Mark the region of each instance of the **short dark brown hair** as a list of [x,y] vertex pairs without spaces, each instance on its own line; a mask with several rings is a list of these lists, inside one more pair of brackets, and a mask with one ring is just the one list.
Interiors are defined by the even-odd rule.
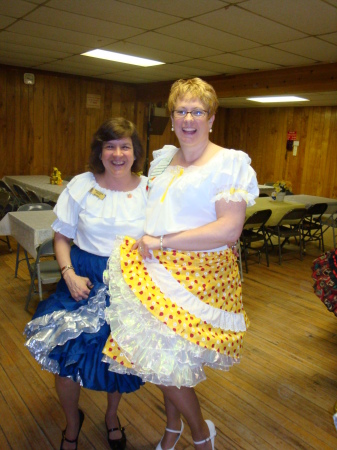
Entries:
[[135,160],[131,168],[131,171],[136,173],[142,171],[144,158],[145,154],[135,126],[131,121],[121,117],[112,118],[104,122],[99,128],[94,135],[91,144],[91,153],[89,159],[89,169],[94,173],[103,173],[105,170],[104,166],[100,158],[102,151],[104,142],[107,142],[113,140],[118,140],[127,137],[131,137]]

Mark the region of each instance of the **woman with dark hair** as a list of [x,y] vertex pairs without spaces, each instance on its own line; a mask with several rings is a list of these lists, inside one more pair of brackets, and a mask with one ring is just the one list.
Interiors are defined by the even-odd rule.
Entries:
[[[212,86],[198,78],[188,80],[179,80],[172,85],[168,105],[174,130],[180,144],[179,148],[168,146],[155,152],[149,173],[149,185],[144,237],[135,242],[130,239],[121,243],[120,247],[114,247],[109,263],[109,286],[112,302],[105,313],[111,329],[111,336],[103,352],[112,371],[138,375],[145,381],[157,384],[163,392],[167,418],[167,427],[155,450],[173,450],[184,429],[183,416],[190,428],[195,450],[215,450],[216,425],[210,420],[204,420],[201,408],[193,387],[207,378],[203,366],[226,370],[240,360],[244,337],[249,321],[243,306],[241,284],[236,257],[232,247],[242,232],[247,204],[252,205],[259,192],[255,173],[250,164],[250,158],[244,152],[220,147],[209,139],[219,101]],[[129,310],[133,314],[125,320]]]
[[117,450],[126,448],[126,436],[117,416],[117,409],[122,394],[138,390],[142,382],[137,376],[116,374],[109,371],[107,365],[101,362],[101,352],[111,330],[105,320],[105,310],[109,303],[102,275],[117,235],[139,238],[143,234],[146,204],[146,177],[136,175],[142,168],[144,152],[133,123],[123,118],[113,118],[103,123],[93,137],[89,162],[90,171],[74,177],[60,196],[54,210],[57,217],[52,226],[55,232],[55,253],[63,275],[55,293],[39,304],[31,322],[24,328],[27,336],[26,346],[43,368],[55,374],[55,383],[60,402],[65,413],[67,425],[62,435],[61,449],[76,449],[79,433],[85,416],[78,406],[81,386],[108,393],[108,403],[105,420],[110,448]]

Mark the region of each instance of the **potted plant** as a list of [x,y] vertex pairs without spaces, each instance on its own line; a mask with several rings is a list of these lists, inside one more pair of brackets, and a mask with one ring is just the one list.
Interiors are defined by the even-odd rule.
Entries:
[[273,186],[275,190],[275,199],[278,201],[283,201],[286,194],[292,192],[292,186],[290,182],[288,181],[280,180],[282,181],[277,181]]

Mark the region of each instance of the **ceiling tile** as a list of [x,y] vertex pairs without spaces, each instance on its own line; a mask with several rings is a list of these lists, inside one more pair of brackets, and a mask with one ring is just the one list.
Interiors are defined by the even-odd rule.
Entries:
[[13,23],[15,22],[15,18],[10,17],[2,15],[0,15],[0,29],[3,29],[9,26]]
[[93,1],[91,0],[52,0],[48,2],[48,6],[59,10],[66,11],[93,18],[105,20],[108,18],[111,23],[116,23],[125,25],[131,27],[139,27],[147,30],[151,30],[155,27],[161,27],[175,22],[180,19],[171,15],[149,10],[144,10],[143,8],[118,1],[106,0]]
[[23,1],[24,0],[12,0],[8,1],[4,1],[0,2],[0,15],[1,15],[18,18],[28,13],[33,10],[37,6],[32,3]]
[[271,47],[267,46],[263,46],[253,49],[240,51],[236,52],[236,54],[254,59],[284,66],[306,65],[315,64],[316,60],[299,56],[288,52]]
[[256,47],[257,44],[249,40],[226,33],[201,24],[196,23],[188,20],[186,20],[170,26],[160,28],[159,32],[176,38],[183,39],[215,49],[223,51],[233,51]]
[[253,59],[244,57],[237,55],[228,53],[218,56],[204,58],[207,60],[228,65],[228,66],[239,67],[244,69],[255,70],[271,70],[276,69],[281,67],[278,65],[262,61],[257,61]]
[[54,50],[70,54],[79,54],[84,52],[87,50],[87,46],[81,46],[74,44],[62,42],[58,42],[54,40],[37,37],[4,31],[5,32],[0,33],[0,42],[4,42],[22,45],[25,45],[42,49],[47,49]]
[[237,36],[240,36],[255,42],[265,44],[282,42],[307,36],[305,34],[260,16],[244,10],[236,6],[222,9],[193,19],[195,21],[206,25],[211,24],[215,28]]
[[42,58],[47,58],[47,60],[64,58],[69,56],[69,54],[58,51],[52,50],[46,50],[34,47],[26,46],[25,45],[11,44],[4,42],[0,41],[0,52],[5,51],[10,52],[14,54],[24,54],[33,56],[38,56]]
[[[250,0],[239,6],[253,12],[293,28],[293,29],[301,31],[310,35],[314,35],[336,31],[337,23],[337,9],[325,2],[320,0],[258,0]],[[319,19],[324,17],[324,21]]]
[[313,37],[308,38],[299,40],[288,43],[276,44],[275,47],[299,55],[306,57],[315,59],[321,62],[327,62],[336,61],[337,57],[337,46]]
[[134,56],[138,56],[140,57],[147,58],[166,63],[171,63],[181,61],[187,58],[186,57],[176,54],[149,48],[144,46],[138,45],[124,41],[122,42],[121,41],[104,47],[105,50],[113,51],[118,53],[122,53]]
[[337,45],[337,32],[334,33],[322,35],[319,36],[319,39],[332,43],[336,45]]
[[63,42],[86,46],[88,50],[92,49],[112,43],[112,39],[107,38],[103,38],[99,36],[67,30],[63,30],[58,28],[40,24],[25,21],[24,19],[15,23],[8,28],[8,30],[19,34],[33,36]]
[[125,3],[139,6],[143,8],[152,10],[183,18],[189,18],[212,11],[222,8],[224,6],[223,2],[216,0],[199,1],[191,0],[169,0],[171,1],[163,0],[121,0]]
[[25,17],[27,21],[51,26],[78,32],[83,32],[84,29],[87,34],[90,34],[114,39],[124,39],[139,33],[143,31],[139,28],[117,24],[112,25],[110,21],[97,19],[56,10],[51,8],[41,7]]
[[211,56],[219,53],[219,50],[215,50],[205,46],[196,43],[192,43],[187,40],[158,33],[159,32],[148,32],[143,34],[126,40],[127,42],[131,42],[151,48],[173,52],[180,55],[191,57],[200,57]]

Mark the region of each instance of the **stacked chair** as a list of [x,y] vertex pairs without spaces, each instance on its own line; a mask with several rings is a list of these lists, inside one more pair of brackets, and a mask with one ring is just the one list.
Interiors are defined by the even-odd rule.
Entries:
[[61,272],[58,264],[55,258],[55,254],[53,244],[53,238],[49,238],[42,243],[39,247],[37,252],[37,256],[34,262],[30,265],[31,281],[26,303],[25,308],[27,311],[31,298],[32,298],[32,294],[36,292],[35,286],[35,282],[37,281],[39,297],[41,302],[43,299],[42,285],[56,283],[60,280],[61,276]]
[[[254,213],[245,221],[242,232],[240,237],[240,241],[242,252],[244,256],[245,262],[246,273],[248,273],[248,257],[249,253],[254,254],[258,254],[259,262],[260,264],[260,258],[261,250],[265,251],[267,264],[269,268],[268,243],[268,236],[266,232],[265,224],[269,219],[272,213],[271,209],[264,209],[266,210],[261,210]],[[257,250],[257,248],[252,246],[252,244],[257,242],[262,242],[262,248]]]
[[272,241],[272,237],[277,237],[278,246],[279,254],[279,263],[281,266],[282,258],[282,250],[286,243],[290,243],[290,238],[294,238],[296,243],[300,242],[299,243],[300,255],[300,259],[303,260],[302,235],[302,223],[304,219],[307,214],[307,209],[303,208],[296,208],[284,214],[284,215],[276,226],[268,226],[266,229],[268,235],[268,239],[273,248],[274,246]]

